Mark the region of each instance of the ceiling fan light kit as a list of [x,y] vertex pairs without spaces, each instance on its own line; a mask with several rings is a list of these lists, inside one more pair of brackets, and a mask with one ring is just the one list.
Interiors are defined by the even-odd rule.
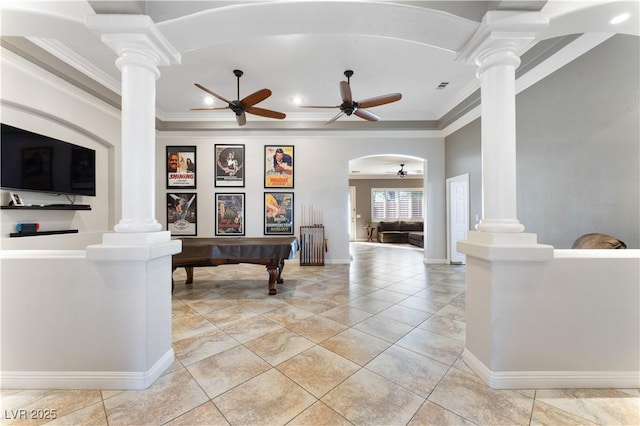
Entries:
[[235,69],[233,72],[237,80],[237,99],[232,101],[228,100],[200,84],[195,83],[195,86],[216,98],[228,104],[226,107],[207,107],[191,108],[191,110],[204,110],[208,111],[215,110],[230,109],[235,113],[237,123],[240,127],[246,124],[246,113],[276,119],[283,119],[287,116],[283,113],[263,108],[255,107],[255,105],[270,97],[272,93],[270,89],[265,88],[257,91],[240,100],[240,80],[244,71]]

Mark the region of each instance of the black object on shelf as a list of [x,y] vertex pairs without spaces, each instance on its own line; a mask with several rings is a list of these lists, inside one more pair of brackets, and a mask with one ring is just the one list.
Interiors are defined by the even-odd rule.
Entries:
[[69,229],[67,230],[54,230],[50,231],[28,232],[22,232],[10,233],[10,237],[25,237],[29,236],[48,235],[61,234],[78,233],[78,229]]
[[0,209],[25,210],[91,210],[91,206],[86,204],[49,204],[47,205],[41,205],[19,206],[0,206]]

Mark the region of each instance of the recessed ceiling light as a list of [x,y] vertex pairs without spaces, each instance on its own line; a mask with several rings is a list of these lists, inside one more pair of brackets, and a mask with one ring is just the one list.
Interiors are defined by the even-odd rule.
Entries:
[[204,101],[205,105],[213,105],[214,101],[213,97],[208,96],[204,98]]
[[610,20],[610,24],[615,25],[619,24],[623,22],[624,22],[630,18],[630,13],[623,13],[621,14],[616,16]]
[[295,96],[291,98],[291,102],[296,105],[300,105],[302,102],[302,98],[299,96]]

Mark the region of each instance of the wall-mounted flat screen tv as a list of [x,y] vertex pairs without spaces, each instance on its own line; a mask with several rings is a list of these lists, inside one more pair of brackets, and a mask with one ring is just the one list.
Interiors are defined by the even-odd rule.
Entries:
[[95,150],[73,144],[18,128],[2,123],[0,141],[1,188],[65,194],[96,196],[95,176]]

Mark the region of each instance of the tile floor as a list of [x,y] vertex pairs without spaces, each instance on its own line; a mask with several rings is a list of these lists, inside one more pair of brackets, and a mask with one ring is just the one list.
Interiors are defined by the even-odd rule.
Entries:
[[30,424],[11,420],[12,409],[56,408],[58,418],[48,424],[55,425],[426,425],[640,425],[640,389],[540,389],[499,391],[488,388],[461,360],[465,335],[464,266],[422,264],[423,252],[417,248],[366,243],[351,244],[352,265],[329,265],[322,267],[303,267],[287,263],[277,296],[268,296],[264,266],[248,265],[196,269],[194,285],[184,286],[184,271],[176,271],[176,288],[173,298],[173,336],[176,359],[172,367],[146,391],[1,390],[2,424]]

